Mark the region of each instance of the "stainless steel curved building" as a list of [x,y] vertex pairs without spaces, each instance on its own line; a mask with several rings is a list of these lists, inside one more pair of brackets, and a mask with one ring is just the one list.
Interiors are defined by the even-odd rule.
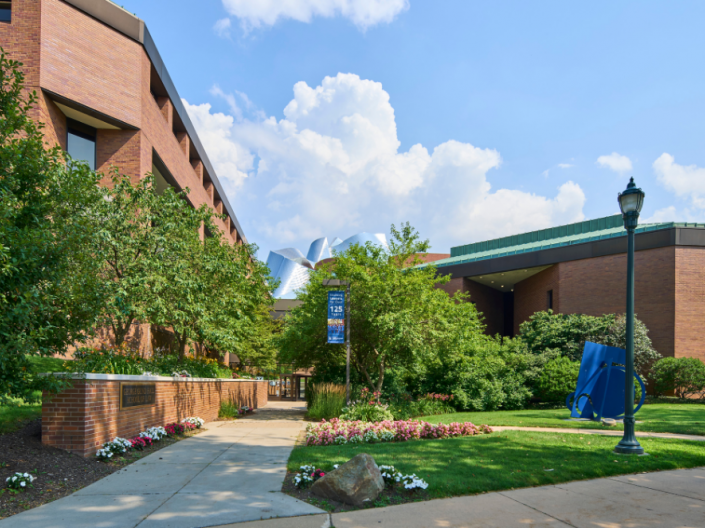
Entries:
[[296,299],[296,291],[308,283],[310,271],[314,269],[318,262],[332,257],[334,252],[343,252],[354,244],[364,245],[368,242],[388,248],[386,236],[382,234],[372,234],[363,232],[352,236],[343,241],[336,237],[331,245],[325,236],[312,242],[306,256],[299,250],[295,248],[287,248],[271,251],[268,256],[267,263],[272,276],[280,281],[279,286],[273,293],[274,299]]

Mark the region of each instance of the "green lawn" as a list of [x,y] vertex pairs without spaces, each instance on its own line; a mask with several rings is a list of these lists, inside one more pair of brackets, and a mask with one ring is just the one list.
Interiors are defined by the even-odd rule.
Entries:
[[[12,432],[21,427],[25,422],[41,417],[41,403],[31,404],[19,399],[13,399],[11,404],[5,405],[0,405],[0,434]],[[30,356],[29,359],[32,364],[32,370],[37,373],[52,372],[64,372],[63,366],[65,359],[61,358]],[[37,391],[34,396],[39,397],[42,395]]]
[[[550,427],[600,429],[623,429],[622,424],[608,427],[596,422],[589,421],[585,422],[566,421],[570,416],[570,410],[565,409],[506,411],[459,413],[423,417],[418,419],[434,423],[464,422],[468,421],[478,425],[483,424],[495,426]],[[643,422],[636,425],[636,431],[653,432],[664,432],[684,434],[705,435],[705,405],[695,404],[651,404],[643,406],[636,415],[637,421]]]
[[359,453],[367,453],[374,457],[377,464],[393,465],[404,474],[414,473],[429,483],[428,491],[431,497],[445,497],[551,484],[632,473],[705,466],[705,444],[700,442],[648,438],[640,439],[641,444],[650,455],[641,457],[616,455],[611,452],[620,438],[591,435],[565,434],[519,431],[507,431],[487,435],[440,440],[424,440],[396,443],[332,446],[298,446],[293,450],[288,463],[288,469],[295,472],[303,464],[312,464],[326,471],[333,469],[333,464],[343,463]]

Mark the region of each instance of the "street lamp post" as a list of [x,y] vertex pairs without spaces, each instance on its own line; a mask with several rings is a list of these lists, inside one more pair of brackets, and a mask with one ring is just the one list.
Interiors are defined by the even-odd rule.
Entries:
[[635,435],[634,398],[634,270],[635,230],[638,224],[638,220],[643,204],[645,193],[635,185],[633,177],[631,178],[626,190],[618,195],[618,199],[628,237],[627,272],[626,340],[625,391],[624,436],[615,448],[615,452],[621,454],[643,454],[644,450]]
[[346,405],[350,406],[350,358],[351,354],[350,331],[350,282],[348,281],[336,279],[323,279],[323,286],[328,287],[333,287],[346,286],[346,292],[345,307],[346,313]]

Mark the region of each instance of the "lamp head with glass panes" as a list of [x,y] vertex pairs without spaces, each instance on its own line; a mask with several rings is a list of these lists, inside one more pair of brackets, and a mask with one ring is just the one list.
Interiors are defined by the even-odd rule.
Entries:
[[627,229],[635,229],[638,223],[638,218],[642,208],[645,196],[645,194],[641,189],[636,187],[633,177],[631,178],[626,190],[618,195],[618,200],[623,217],[626,230]]

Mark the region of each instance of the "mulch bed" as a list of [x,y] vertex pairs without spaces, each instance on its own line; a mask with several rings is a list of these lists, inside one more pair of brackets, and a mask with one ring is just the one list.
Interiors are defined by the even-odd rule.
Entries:
[[[187,437],[203,431],[199,429],[176,438],[165,438],[140,452],[133,451],[107,463],[99,461],[93,457],[86,458],[41,443],[41,418],[27,423],[23,428],[15,432],[0,435],[0,519],[19,513],[66,496],[87,486],[131,463]],[[24,491],[16,492],[5,487],[6,478],[11,476],[16,472],[29,473],[38,478]]]
[[375,501],[366,503],[364,506],[353,506],[328,499],[324,499],[316,496],[311,493],[310,488],[304,489],[297,488],[294,483],[295,472],[287,472],[282,488],[282,492],[332,513],[374,508],[413,502],[425,501],[431,498],[429,494],[426,490],[406,490],[402,487],[397,487],[387,488],[383,490]]

